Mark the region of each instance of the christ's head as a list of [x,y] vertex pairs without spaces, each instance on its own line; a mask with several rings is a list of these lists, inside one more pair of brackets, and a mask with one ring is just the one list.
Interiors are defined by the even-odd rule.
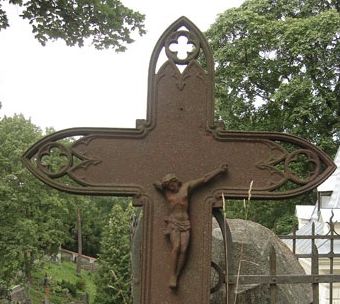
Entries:
[[163,189],[167,191],[174,192],[174,193],[178,192],[180,187],[181,187],[182,183],[174,174],[168,174],[164,177],[163,178],[161,184]]

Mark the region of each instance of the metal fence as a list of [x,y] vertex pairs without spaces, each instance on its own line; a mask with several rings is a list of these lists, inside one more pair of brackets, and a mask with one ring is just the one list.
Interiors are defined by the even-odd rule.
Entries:
[[[269,274],[265,275],[238,275],[230,273],[230,267],[228,267],[228,259],[230,262],[230,250],[232,250],[231,235],[223,217],[219,213],[213,214],[220,225],[225,242],[226,258],[226,266],[224,270],[214,263],[212,263],[212,268],[218,273],[219,279],[217,284],[211,289],[214,293],[224,285],[226,294],[228,295],[225,299],[225,304],[234,304],[235,290],[236,286],[251,284],[269,285],[270,297],[269,303],[274,304],[278,303],[278,285],[283,284],[310,284],[312,292],[312,300],[311,304],[340,304],[340,298],[334,298],[334,283],[340,283],[340,275],[336,273],[334,266],[336,262],[340,263],[340,251],[334,250],[340,247],[340,236],[335,230],[335,224],[332,217],[328,223],[329,229],[328,233],[324,234],[317,234],[315,227],[315,223],[311,223],[311,229],[310,234],[298,235],[295,230],[291,235],[278,236],[286,243],[291,242],[290,246],[293,252],[298,259],[306,259],[310,261],[310,273],[301,275],[286,274],[277,274],[276,269],[276,262],[277,256],[274,247],[272,247],[269,259]],[[320,284],[324,284],[329,288],[328,295],[323,295],[322,300],[320,300]],[[323,268],[323,273],[320,273],[319,266],[321,261],[329,261],[329,266],[326,272]],[[309,252],[298,252],[302,241],[304,245],[309,242]],[[319,251],[322,246],[322,252]]]
[[[335,230],[335,222],[333,222],[334,213],[328,222],[327,222],[329,229],[326,234],[318,234],[316,231],[316,222],[311,222],[311,230],[310,234],[298,235],[295,229],[291,235],[281,236],[279,237],[283,240],[291,240],[291,247],[293,252],[298,259],[311,259],[311,274],[302,276],[300,280],[303,282],[311,283],[313,292],[313,304],[319,304],[319,284],[323,283],[328,285],[328,299],[323,298],[321,302],[332,304],[340,304],[340,298],[335,299],[333,291],[334,291],[334,283],[340,283],[340,275],[335,273],[335,269],[334,266],[336,261],[340,262],[340,253],[339,249],[340,241],[340,235]],[[307,253],[299,251],[299,242],[304,242],[309,241],[311,248],[310,253]],[[320,274],[319,267],[321,261],[325,261],[329,263],[327,274]],[[320,248],[324,249],[320,253]]]

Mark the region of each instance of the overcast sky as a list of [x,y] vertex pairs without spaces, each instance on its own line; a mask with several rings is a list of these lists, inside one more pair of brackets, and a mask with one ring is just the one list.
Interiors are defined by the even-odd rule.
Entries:
[[189,0],[185,1],[181,0],[164,1],[156,0],[123,0],[125,5],[146,15],[146,26],[147,34],[137,39],[135,43],[129,45],[127,52],[118,54],[111,50],[99,51],[91,47],[68,47],[61,41],[50,43],[44,48],[33,37],[30,26],[18,17],[19,11],[15,6],[11,6],[9,14],[10,20],[10,29],[0,31],[0,100],[2,104],[0,116],[6,115],[10,116],[14,113],[22,113],[27,118],[31,118],[33,123],[43,128],[52,126],[57,130],[73,127],[134,127],[136,118],[145,118],[146,106],[147,71],[152,50],[159,37],[169,25],[183,15],[187,17],[199,27],[201,31],[205,31],[215,20],[217,15],[229,8],[238,6],[244,1],[240,0]]

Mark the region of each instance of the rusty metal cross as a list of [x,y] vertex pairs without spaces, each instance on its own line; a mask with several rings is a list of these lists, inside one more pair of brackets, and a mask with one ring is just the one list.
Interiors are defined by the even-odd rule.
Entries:
[[[202,33],[187,18],[182,17],[170,26],[160,38],[152,54],[149,71],[147,119],[138,120],[134,129],[111,129],[79,128],[63,130],[44,138],[29,149],[24,156],[24,162],[31,172],[44,182],[57,189],[76,194],[131,196],[135,198],[136,205],[142,206],[144,211],[144,222],[140,300],[135,301],[142,304],[205,304],[209,302],[210,285],[211,235],[212,209],[221,207],[221,195],[230,198],[243,198],[247,196],[249,184],[253,180],[252,197],[256,199],[279,199],[295,196],[314,188],[328,177],[335,168],[329,157],[311,144],[297,137],[278,133],[230,132],[214,121],[214,72],[211,51]],[[177,289],[169,288],[171,249],[163,231],[165,227],[164,220],[169,213],[169,207],[163,194],[153,185],[167,174],[174,173],[184,182],[199,178],[226,163],[228,167],[227,173],[220,175],[192,192],[189,201],[191,235],[186,264],[181,274]],[[181,58],[168,46],[177,42],[180,37],[186,37],[194,47],[187,54],[186,58]],[[43,160],[54,150],[58,150],[61,157],[68,159],[56,170],[52,170]],[[294,168],[302,155],[308,165],[306,177],[299,176]],[[156,71],[157,62],[162,50],[166,53],[167,61]],[[67,138],[74,138],[69,147],[61,142]],[[198,60],[200,55],[206,63],[203,67]],[[181,74],[178,65],[186,67]]]

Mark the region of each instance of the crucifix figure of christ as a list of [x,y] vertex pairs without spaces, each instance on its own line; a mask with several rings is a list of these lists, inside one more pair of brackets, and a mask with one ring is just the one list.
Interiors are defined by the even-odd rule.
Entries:
[[176,288],[178,279],[186,260],[186,255],[190,240],[190,232],[191,228],[190,217],[188,211],[190,196],[191,192],[197,188],[205,184],[218,175],[227,171],[227,165],[223,164],[217,169],[210,172],[203,177],[183,183],[173,174],[168,174],[163,178],[161,183],[156,183],[154,184],[157,189],[162,192],[169,204],[170,211],[168,216],[165,218],[166,226],[165,234],[169,236],[172,248],[171,251],[171,274],[169,282],[169,287]]
[[[328,177],[336,169],[331,159],[315,146],[298,137],[280,133],[260,132],[239,132],[226,130],[214,120],[214,65],[209,45],[197,27],[185,17],[181,17],[166,30],[157,43],[151,57],[149,72],[147,110],[146,119],[137,121],[136,128],[127,129],[117,128],[76,128],[59,131],[42,139],[27,150],[23,157],[24,164],[34,175],[47,184],[57,189],[75,194],[129,196],[134,198],[135,205],[143,208],[143,237],[141,252],[140,294],[134,303],[141,304],[208,304],[210,295],[211,251],[211,236],[212,214],[222,206],[222,192],[226,198],[243,198],[248,196],[249,183],[253,180],[252,199],[282,199],[298,195],[314,188]],[[186,252],[186,262],[183,268],[176,266],[181,272],[177,288],[169,288],[169,279],[174,273],[174,262],[167,238],[163,234],[164,218],[169,215],[169,204],[163,203],[165,192],[155,189],[154,182],[173,171],[185,181],[190,181],[226,163],[228,166],[228,175],[217,177],[192,191],[190,197],[190,204],[181,211],[187,210],[190,215],[190,245]],[[174,48],[182,36],[191,48],[185,56],[179,56]],[[305,164],[305,174],[301,177],[295,168]],[[49,159],[53,156],[61,160],[50,165]],[[161,53],[166,55],[165,62],[160,62]],[[72,115],[81,115],[81,111]]]

